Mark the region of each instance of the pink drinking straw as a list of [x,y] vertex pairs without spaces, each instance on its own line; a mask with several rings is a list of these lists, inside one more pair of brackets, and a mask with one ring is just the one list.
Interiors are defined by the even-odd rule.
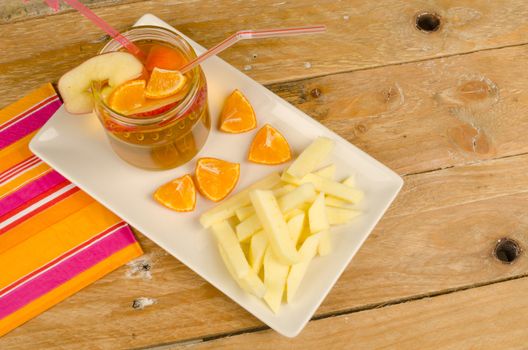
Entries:
[[258,30],[242,30],[233,34],[204,53],[188,63],[179,71],[183,74],[190,70],[208,58],[219,53],[233,45],[239,41],[249,39],[253,39],[277,37],[290,36],[306,34],[322,33],[326,31],[326,25],[316,25],[312,26],[270,29]]
[[[83,4],[76,0],[62,0],[68,4],[79,12],[91,21],[98,26],[109,35],[117,41],[131,53],[139,58],[144,58],[144,54],[139,48],[120,33],[101,18],[96,15],[96,14]],[[59,6],[59,0],[45,0],[49,7],[56,11],[58,10]]]

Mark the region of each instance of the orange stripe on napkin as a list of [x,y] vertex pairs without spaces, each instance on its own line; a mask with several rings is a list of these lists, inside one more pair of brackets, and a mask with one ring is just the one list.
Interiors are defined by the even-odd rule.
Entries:
[[0,275],[0,336],[8,332],[125,263],[143,253],[128,225],[30,152],[28,145],[31,139],[42,125],[50,119],[61,104],[52,86],[48,84],[0,111],[0,263],[2,267]]
[[23,172],[18,174],[4,183],[0,185],[0,198],[4,197],[17,190],[24,185],[28,183],[37,179],[45,173],[52,169],[45,163],[39,162]]
[[[0,173],[25,160],[33,156],[33,155],[27,146],[32,138],[36,133],[36,131],[29,134],[15,143],[5,148],[0,150]],[[25,147],[21,147],[21,145],[25,145]]]
[[69,197],[61,201],[42,212],[30,217],[26,220],[8,231],[4,234],[0,235],[0,254],[10,249],[24,241],[30,237],[53,225],[94,202],[94,199],[89,196],[85,193],[81,191],[78,191]]
[[38,104],[48,98],[56,95],[55,91],[51,84],[45,84],[40,88],[34,91],[22,99],[0,110],[0,129],[6,122],[15,120],[18,116],[18,119],[22,114]]
[[[0,255],[0,266],[10,266],[10,268],[5,270],[0,276],[0,289],[12,282],[18,277],[23,276],[44,264],[48,261],[82,243],[92,237],[95,233],[100,231],[121,221],[117,216],[110,212],[96,201],[61,221],[43,230],[37,235],[33,236],[21,243],[14,249],[5,252]],[[40,251],[38,255],[32,253],[36,251]],[[17,264],[12,264],[13,261],[17,261]]]
[[52,86],[47,84],[12,105],[0,110],[0,336],[22,324],[132,259],[142,254],[141,248],[127,224],[31,153],[28,146],[31,139],[52,116],[61,104]]
[[137,242],[117,252],[107,259],[86,270],[60,286],[28,304],[16,312],[0,320],[0,337],[15,328],[61,301],[77,292],[94,281],[99,279],[129,261],[133,257],[141,255],[143,251]]

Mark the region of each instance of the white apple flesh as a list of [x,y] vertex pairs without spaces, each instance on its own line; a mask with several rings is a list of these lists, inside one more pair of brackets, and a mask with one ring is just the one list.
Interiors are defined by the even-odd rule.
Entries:
[[66,110],[73,114],[79,114],[90,113],[93,109],[94,104],[90,90],[92,82],[107,82],[108,86],[112,89],[125,82],[140,77],[143,72],[143,64],[136,57],[129,53],[125,52],[111,52],[92,57],[75,68],[64,74],[60,79],[58,83],[58,89],[63,99]]

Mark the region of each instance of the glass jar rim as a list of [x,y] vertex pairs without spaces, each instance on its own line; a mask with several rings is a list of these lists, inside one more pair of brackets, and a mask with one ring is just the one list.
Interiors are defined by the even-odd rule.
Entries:
[[[200,66],[198,65],[189,72],[193,77],[189,91],[183,99],[175,106],[162,113],[149,118],[132,118],[113,109],[106,103],[104,98],[101,93],[101,85],[92,83],[92,94],[95,100],[95,103],[99,103],[105,111],[109,113],[113,119],[125,125],[131,126],[148,125],[163,123],[183,115],[183,112],[191,106],[198,94],[200,71]],[[153,39],[156,40],[176,46],[185,54],[187,59],[191,60],[195,58],[196,54],[194,50],[182,36],[175,32],[166,28],[152,25],[140,25],[131,28],[122,34],[132,41],[147,40],[152,39],[152,34],[159,34],[165,38],[159,37]],[[98,53],[102,54],[119,50],[123,46],[117,41],[111,38]]]

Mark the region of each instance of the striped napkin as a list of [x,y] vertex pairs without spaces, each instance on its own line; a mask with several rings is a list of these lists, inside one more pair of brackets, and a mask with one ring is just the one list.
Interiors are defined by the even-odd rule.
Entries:
[[61,102],[50,84],[46,84],[21,100],[0,111],[0,336],[27,321],[142,253],[141,249],[128,225],[35,156],[29,150],[28,143],[38,130],[60,106]]

